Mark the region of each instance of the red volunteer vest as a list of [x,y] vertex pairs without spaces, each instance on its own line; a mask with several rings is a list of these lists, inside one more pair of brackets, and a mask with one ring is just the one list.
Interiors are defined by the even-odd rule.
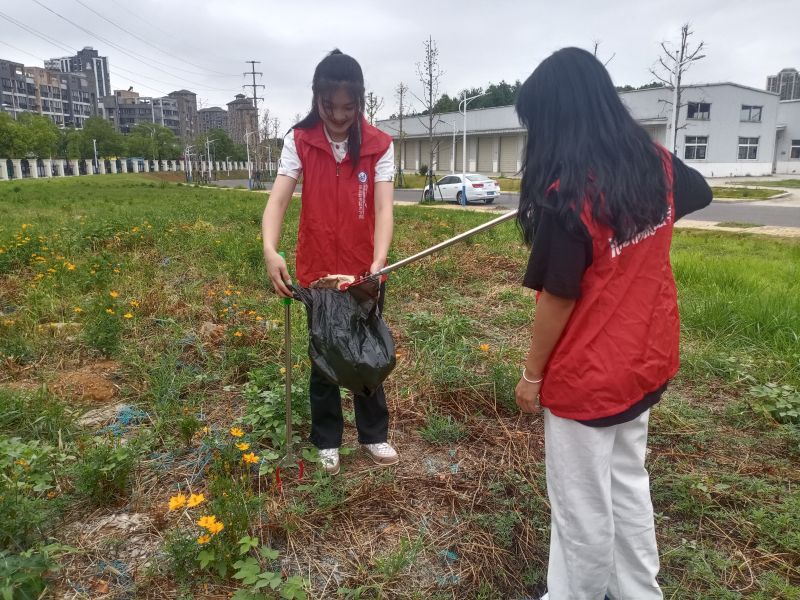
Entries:
[[301,286],[308,287],[313,281],[330,274],[359,275],[368,270],[373,260],[375,219],[374,196],[375,165],[391,144],[391,137],[361,119],[362,140],[358,165],[354,169],[348,155],[338,166],[325,134],[322,121],[310,129],[294,129],[296,147],[302,166],[302,203],[296,255],[296,273]]
[[669,256],[675,212],[672,191],[672,168],[669,153],[663,151],[668,190],[668,214],[663,222],[641,233],[629,242],[619,244],[614,241],[612,229],[593,221],[590,202],[585,202],[581,218],[592,239],[593,258],[581,281],[581,296],[547,365],[540,394],[541,404],[558,417],[583,420],[607,417],[624,411],[673,377],[679,368],[679,319],[676,289]]

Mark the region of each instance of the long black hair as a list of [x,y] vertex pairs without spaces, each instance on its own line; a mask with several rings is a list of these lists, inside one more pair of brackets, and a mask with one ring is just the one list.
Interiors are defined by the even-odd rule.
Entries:
[[360,157],[361,137],[361,122],[364,111],[365,101],[365,89],[363,73],[359,63],[352,57],[343,53],[338,49],[333,49],[317,66],[314,72],[312,83],[312,104],[311,109],[307,116],[295,125],[294,128],[309,129],[318,124],[321,119],[318,106],[319,100],[325,98],[336,91],[339,87],[344,87],[357,105],[357,113],[354,121],[350,128],[348,139],[348,150],[353,168],[357,166]]
[[[569,230],[576,231],[580,228],[580,216],[585,200],[591,201],[594,220],[612,228],[616,241],[628,241],[638,233],[663,221],[667,211],[667,192],[661,152],[630,114],[620,99],[604,66],[588,51],[571,47],[558,50],[540,64],[522,86],[516,104],[516,111],[528,134],[523,166],[518,222],[526,242],[531,244],[541,210],[546,207],[556,211],[561,221]],[[560,184],[556,195],[547,192],[556,180]]]

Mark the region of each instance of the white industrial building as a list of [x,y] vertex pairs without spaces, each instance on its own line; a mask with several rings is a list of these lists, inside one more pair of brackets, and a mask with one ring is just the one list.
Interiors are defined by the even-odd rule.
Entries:
[[[676,154],[707,177],[758,176],[774,173],[793,174],[800,172],[800,100],[779,101],[779,94],[732,83],[715,83],[683,87],[679,119]],[[467,142],[466,171],[514,177],[519,173],[526,135],[512,106],[471,110],[467,112]],[[619,93],[621,98],[636,119],[655,140],[669,147],[671,138],[672,92],[665,87]],[[401,144],[399,121],[395,119],[380,121],[376,125],[394,137],[398,161],[405,172],[414,172],[430,162],[427,117],[411,116],[403,118],[403,139]],[[439,173],[462,171],[462,141],[464,121],[462,112],[439,114],[434,133],[434,172]]]

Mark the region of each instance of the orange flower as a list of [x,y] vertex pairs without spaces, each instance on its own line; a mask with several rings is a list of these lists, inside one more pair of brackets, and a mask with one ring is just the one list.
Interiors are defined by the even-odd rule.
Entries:
[[236,337],[242,337],[243,335],[241,331],[236,331],[233,335]]
[[79,313],[83,312],[83,309],[79,307],[76,307],[72,310],[76,313]]
[[210,536],[206,534],[203,534],[197,538],[197,542],[199,545],[203,545],[207,543],[211,540]]
[[212,534],[218,533],[224,529],[224,524],[218,521],[214,515],[201,517],[197,522],[197,524],[208,531]]
[[113,290],[109,292],[109,294],[112,298],[116,298],[119,296],[119,292]]
[[250,453],[244,454],[242,457],[243,462],[247,464],[253,464],[258,463],[260,459],[253,453],[251,451]]
[[246,451],[250,448],[250,444],[248,443],[240,443],[235,445],[240,451]]
[[205,501],[204,495],[202,494],[191,494],[188,500],[187,505],[188,508],[192,508],[199,505]]
[[238,438],[244,436],[244,431],[239,428],[233,426],[230,430],[230,434],[233,436]]
[[484,352],[486,352],[488,353],[490,348],[489,344],[484,343],[479,346],[479,349]]
[[184,493],[179,493],[179,494],[170,498],[169,503],[169,510],[172,511],[179,509],[186,505],[187,499]]

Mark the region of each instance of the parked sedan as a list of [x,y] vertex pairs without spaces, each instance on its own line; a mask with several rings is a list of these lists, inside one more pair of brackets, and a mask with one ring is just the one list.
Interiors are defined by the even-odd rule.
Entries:
[[433,194],[430,193],[429,185],[424,188],[424,195],[426,199],[450,201],[455,201],[461,204],[465,204],[463,195],[466,190],[466,202],[482,202],[486,204],[492,203],[500,194],[500,187],[492,178],[476,173],[466,173],[466,186],[462,181],[462,174],[453,174],[440,178],[434,186]]

